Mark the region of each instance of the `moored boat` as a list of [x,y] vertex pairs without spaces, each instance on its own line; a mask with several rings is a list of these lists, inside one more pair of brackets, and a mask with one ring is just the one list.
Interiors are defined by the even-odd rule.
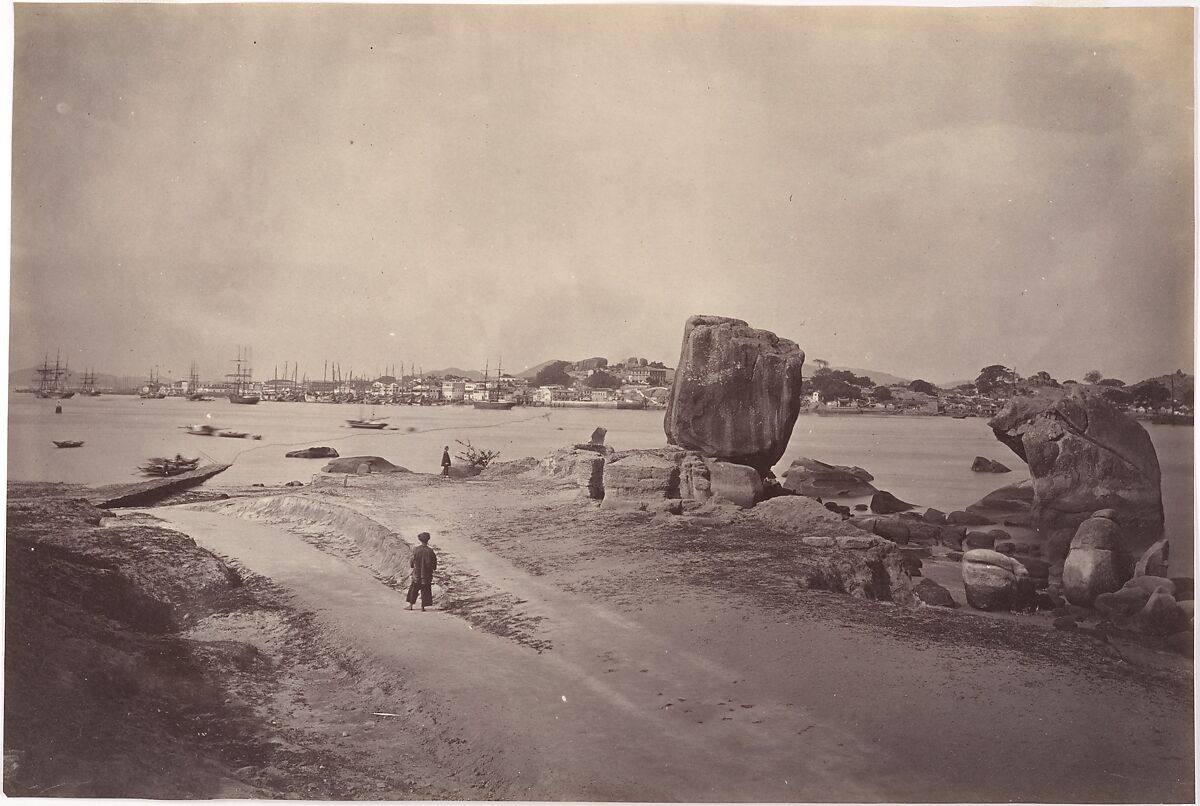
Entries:
[[139,470],[148,475],[161,476],[169,476],[178,475],[196,469],[199,463],[199,458],[186,458],[178,454],[174,458],[154,457],[148,459],[146,463],[138,466]]
[[250,405],[260,403],[261,395],[253,389],[252,376],[252,371],[249,365],[248,351],[244,353],[239,347],[238,357],[234,360],[236,364],[235,373],[228,375],[233,381],[233,388],[227,398],[234,404]]
[[350,428],[355,428],[379,430],[387,427],[388,424],[385,418],[372,418],[370,419],[349,419],[346,421]]
[[52,440],[54,445],[59,448],[77,448],[84,445],[84,441],[80,440]]

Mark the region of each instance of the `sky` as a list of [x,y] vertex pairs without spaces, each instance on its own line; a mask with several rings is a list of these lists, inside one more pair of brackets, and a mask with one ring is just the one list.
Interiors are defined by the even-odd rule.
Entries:
[[811,359],[932,380],[969,379],[994,362],[1067,380],[1094,369],[1129,382],[1194,365],[1193,9],[418,6],[39,4],[15,6],[9,362],[20,369],[60,352],[75,370],[184,377],[194,361],[206,379],[229,371],[240,347],[251,348],[258,380],[297,362],[303,375],[320,378],[326,361],[374,375],[393,365],[518,369],[550,359],[645,357],[675,365],[688,315],[733,316],[797,342]]

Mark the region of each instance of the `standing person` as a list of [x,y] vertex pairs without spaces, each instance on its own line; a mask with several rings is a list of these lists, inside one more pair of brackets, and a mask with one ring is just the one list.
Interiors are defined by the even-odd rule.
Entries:
[[448,477],[450,473],[451,459],[448,450],[448,446],[444,447],[443,455],[441,460],[442,472],[442,477]]
[[433,573],[437,566],[437,556],[435,551],[429,547],[430,533],[422,532],[417,536],[421,544],[413,550],[410,563],[412,569],[411,582],[406,598],[408,604],[406,609],[412,610],[419,592],[421,597],[421,611],[432,605],[432,595],[431,586]]

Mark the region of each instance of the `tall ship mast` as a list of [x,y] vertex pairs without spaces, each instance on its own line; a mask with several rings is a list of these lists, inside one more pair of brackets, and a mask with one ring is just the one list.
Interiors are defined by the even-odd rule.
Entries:
[[57,352],[55,365],[51,368],[48,362],[48,354],[44,359],[43,366],[37,370],[40,377],[37,395],[40,398],[66,399],[74,396],[75,392],[67,389],[60,384],[60,380],[70,372],[64,367],[60,365],[60,356]]
[[101,395],[101,392],[95,388],[96,374],[90,370],[85,370],[80,390],[80,394],[86,396],[97,397]]
[[260,395],[253,390],[252,379],[252,371],[249,365],[249,349],[239,347],[237,358],[233,360],[236,366],[235,372],[226,376],[233,379],[233,388],[228,397],[231,402],[237,404],[256,404],[261,400]]
[[160,381],[160,377],[156,366],[150,372],[149,379],[147,383],[142,386],[139,392],[139,397],[143,399],[162,399],[166,398],[167,394]]
[[490,388],[488,382],[488,371],[490,367],[490,358],[485,367],[485,400],[475,400],[472,406],[476,409],[499,410],[510,410],[516,405],[514,400],[500,400],[500,391],[501,365],[498,360],[496,388]]

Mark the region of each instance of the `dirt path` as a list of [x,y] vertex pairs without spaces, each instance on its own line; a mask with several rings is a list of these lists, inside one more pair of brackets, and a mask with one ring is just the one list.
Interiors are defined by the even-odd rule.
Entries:
[[326,494],[329,500],[365,513],[402,535],[431,530],[447,573],[479,581],[482,599],[494,592],[516,603],[516,616],[537,634],[535,643],[491,634],[452,612],[405,612],[400,594],[354,564],[321,551],[280,528],[178,507],[154,511],[209,549],[232,558],[292,592],[341,641],[400,678],[428,702],[429,729],[462,747],[461,770],[487,779],[491,797],[558,800],[957,801],[1186,801],[1192,799],[1191,700],[1186,686],[1152,681],[1124,667],[1110,652],[1073,636],[1011,626],[994,627],[966,614],[918,614],[830,595],[784,596],[766,575],[713,586],[704,561],[695,572],[686,551],[660,551],[646,544],[647,533],[666,546],[669,527],[607,517],[552,490],[479,482],[371,487]]

